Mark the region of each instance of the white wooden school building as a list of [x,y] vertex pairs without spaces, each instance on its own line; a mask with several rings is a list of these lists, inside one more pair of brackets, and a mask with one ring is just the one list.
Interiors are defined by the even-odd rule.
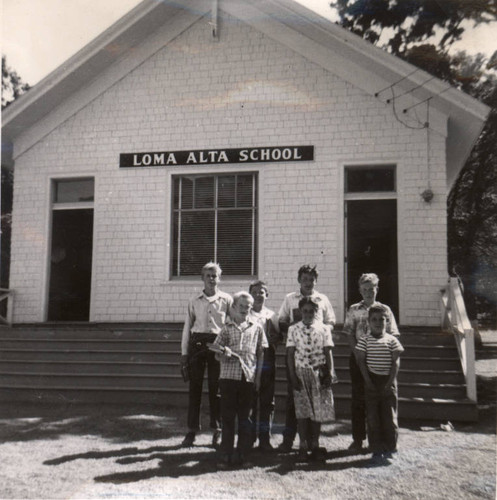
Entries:
[[183,322],[188,297],[201,288],[200,269],[209,259],[219,262],[224,270],[222,288],[231,293],[247,288],[252,279],[264,279],[270,287],[269,307],[278,309],[286,293],[297,289],[297,269],[304,263],[318,264],[318,290],[328,295],[342,323],[347,305],[357,300],[357,277],[364,271],[381,275],[379,300],[392,305],[401,325],[424,326],[440,324],[440,288],[447,283],[447,194],[481,130],[489,109],[474,99],[360,39],[291,0],[184,0],[180,2],[145,0],[5,110],[2,119],[3,160],[15,168],[10,287],[14,292],[13,323],[39,323],[57,321],[114,322]]

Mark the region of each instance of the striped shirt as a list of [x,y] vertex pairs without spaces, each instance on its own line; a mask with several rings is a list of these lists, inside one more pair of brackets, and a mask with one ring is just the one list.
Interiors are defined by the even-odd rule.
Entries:
[[229,317],[225,325],[215,340],[214,344],[223,347],[228,347],[237,355],[242,359],[243,363],[235,356],[227,357],[221,354],[220,361],[220,379],[242,380],[243,373],[248,382],[253,382],[255,378],[258,357],[262,356],[263,348],[268,347],[266,337],[263,329],[258,322],[254,322],[249,320],[239,325]]
[[378,375],[389,375],[392,364],[392,354],[395,352],[401,353],[405,350],[397,338],[389,334],[384,334],[381,338],[376,338],[369,334],[357,341],[355,349],[366,353],[366,364],[369,371]]

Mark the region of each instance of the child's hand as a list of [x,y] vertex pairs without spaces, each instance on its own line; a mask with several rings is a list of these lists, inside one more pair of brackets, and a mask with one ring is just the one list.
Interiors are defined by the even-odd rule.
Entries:
[[231,357],[233,353],[233,352],[230,348],[226,346],[225,348],[224,346],[224,351],[223,353],[226,357],[231,358]]
[[388,395],[395,394],[395,386],[392,384],[385,384],[385,385],[382,390],[383,395]]

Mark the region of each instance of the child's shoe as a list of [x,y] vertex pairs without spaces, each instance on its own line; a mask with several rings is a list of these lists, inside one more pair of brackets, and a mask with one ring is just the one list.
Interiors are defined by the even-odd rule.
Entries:
[[181,444],[181,447],[192,447],[194,443],[196,437],[196,433],[193,431],[189,431],[185,436]]
[[385,461],[383,457],[383,454],[378,452],[374,452],[376,453],[373,453],[369,463],[371,467],[372,466],[378,466],[385,465]]
[[217,450],[218,448],[219,450],[219,446],[221,438],[221,431],[219,430],[215,430],[213,434],[212,441],[212,447]]
[[232,458],[232,465],[237,468],[248,468],[253,467],[253,464],[247,461],[244,455],[238,451],[235,451]]
[[231,458],[229,455],[225,454],[221,454],[216,464],[217,469],[220,470],[229,470],[231,466]]
[[349,451],[357,452],[361,452],[363,450],[363,446],[362,441],[353,441],[349,447],[348,448]]
[[311,461],[322,463],[326,462],[327,455],[327,451],[326,448],[322,447],[317,447],[312,450],[310,458]]
[[269,440],[259,440],[259,444],[258,449],[263,452],[272,452],[275,450],[274,449]]
[[308,459],[308,452],[307,448],[300,448],[298,453],[297,460],[297,461],[302,462],[306,462]]
[[278,452],[283,453],[289,453],[292,451],[293,443],[290,439],[284,438],[282,443],[277,447]]

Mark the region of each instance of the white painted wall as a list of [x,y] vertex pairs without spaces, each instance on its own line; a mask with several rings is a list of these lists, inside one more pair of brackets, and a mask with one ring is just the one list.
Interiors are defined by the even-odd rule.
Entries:
[[[50,222],[49,179],[79,175],[95,176],[94,251],[91,321],[183,321],[187,298],[202,287],[201,279],[170,281],[169,267],[171,175],[187,172],[259,171],[259,278],[268,281],[271,291],[268,306],[278,309],[285,294],[297,288],[297,270],[303,262],[317,263],[320,274],[317,288],[328,295],[341,322],[343,318],[343,169],[346,164],[383,161],[397,164],[398,184],[400,323],[411,325],[438,325],[438,290],[447,280],[445,138],[433,133],[430,139],[430,182],[436,196],[430,205],[419,198],[428,183],[426,130],[408,129],[396,120],[390,107],[233,18],[224,18],[219,41],[213,41],[207,19],[201,20],[66,120],[55,128],[49,126],[57,109],[46,119],[46,135],[16,158],[11,286],[16,292],[14,322],[39,322],[45,319]],[[132,152],[290,145],[315,145],[315,162],[194,167],[119,169],[119,154]],[[224,281],[222,288],[231,293],[248,286],[248,281]]]

